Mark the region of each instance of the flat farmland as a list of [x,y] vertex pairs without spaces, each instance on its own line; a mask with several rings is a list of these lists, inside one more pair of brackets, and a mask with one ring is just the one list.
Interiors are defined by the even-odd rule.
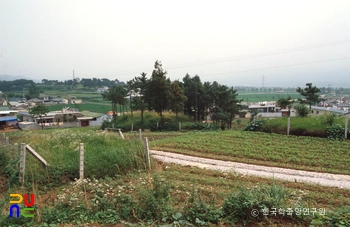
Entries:
[[286,98],[290,95],[293,98],[300,98],[300,94],[296,93],[269,93],[265,92],[255,93],[248,93],[238,92],[238,99],[243,99],[243,102],[255,102],[272,101],[276,101],[281,98]]
[[350,150],[350,145],[349,141],[333,141],[321,138],[290,136],[255,132],[227,131],[221,132],[194,132],[174,137],[165,138],[160,140],[151,141],[150,145],[152,149],[191,155],[195,156],[202,157],[260,165],[298,169],[302,170],[324,172],[344,174],[350,174]]

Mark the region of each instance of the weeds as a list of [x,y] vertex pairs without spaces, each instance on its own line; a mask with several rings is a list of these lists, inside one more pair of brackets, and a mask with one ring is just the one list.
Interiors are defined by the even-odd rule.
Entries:
[[[119,138],[114,134],[96,132],[95,130],[78,131],[67,129],[61,130],[49,130],[42,132],[35,131],[25,132],[22,136],[20,142],[25,142],[37,151],[49,164],[48,168],[43,167],[35,158],[28,154],[26,164],[25,182],[34,182],[44,184],[48,187],[54,187],[70,181],[78,177],[79,171],[79,144],[84,143],[85,152],[84,157],[84,163],[85,169],[84,176],[98,178],[142,170],[146,170],[146,162],[144,156],[144,149],[142,143],[138,140],[123,140]],[[10,152],[1,157],[0,163],[4,168],[10,184],[18,182],[18,160],[14,160],[9,156]]]

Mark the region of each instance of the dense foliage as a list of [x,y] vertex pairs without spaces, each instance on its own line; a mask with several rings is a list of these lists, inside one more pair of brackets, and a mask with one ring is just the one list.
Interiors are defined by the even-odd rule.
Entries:
[[[132,113],[136,110],[141,110],[141,127],[143,127],[144,118],[143,114],[146,109],[155,111],[159,114],[160,118],[159,120],[160,124],[164,124],[163,115],[164,111],[170,110],[177,115],[182,112],[189,116],[195,121],[206,121],[210,115],[213,122],[223,128],[231,128],[233,119],[239,113],[241,100],[238,99],[237,91],[224,85],[220,85],[215,81],[212,83],[208,82],[202,83],[198,75],[191,77],[187,73],[182,82],[178,81],[171,81],[167,76],[167,71],[163,69],[160,61],[156,61],[154,67],[151,78],[147,78],[146,73],[141,73],[141,76],[135,78],[127,82],[126,86],[113,87],[106,93],[102,95],[105,100],[111,101],[112,105],[112,109],[114,112],[116,104],[123,105],[127,105],[125,97],[128,97],[129,106]],[[124,94],[124,101],[121,100]],[[123,87],[124,91],[120,92]]]
[[315,87],[317,86],[312,86],[312,83],[307,83],[305,88],[303,89],[300,87],[298,87],[296,91],[306,98],[304,99],[299,99],[300,102],[309,106],[309,109],[311,109],[311,106],[316,104],[320,102],[321,101],[320,96],[318,93],[321,91],[320,88]]

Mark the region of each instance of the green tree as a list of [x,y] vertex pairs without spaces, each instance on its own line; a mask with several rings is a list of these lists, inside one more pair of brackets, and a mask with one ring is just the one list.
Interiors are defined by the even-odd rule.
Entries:
[[213,99],[213,118],[216,122],[217,123],[221,122],[221,127],[224,128],[226,124],[228,128],[231,128],[233,119],[234,119],[235,115],[239,113],[239,106],[238,104],[243,100],[238,100],[237,97],[238,96],[237,92],[233,87],[229,88],[225,85],[221,85],[214,81],[211,87],[211,92]]
[[306,117],[308,114],[308,108],[303,104],[298,104],[294,106],[295,110],[296,110],[297,116],[302,117]]
[[281,108],[286,109],[284,108],[288,108],[288,116],[290,116],[291,107],[292,107],[295,101],[294,100],[289,94],[287,98],[283,98],[283,97],[278,100],[277,99],[277,104],[281,106]]
[[309,106],[309,110],[311,110],[311,106],[316,104],[320,102],[321,100],[319,97],[318,93],[320,92],[320,89],[315,86],[312,86],[312,83],[307,83],[306,85],[307,87],[303,89],[299,87],[298,87],[296,91],[306,98],[304,99],[306,100],[300,99],[299,98],[300,103],[305,104],[306,104]]
[[180,85],[179,81],[175,81],[171,83],[170,90],[169,101],[170,99],[170,107],[173,112],[175,112],[176,118],[177,120],[178,114],[179,112],[183,110],[184,106],[184,102],[188,99],[187,98],[184,94],[183,90],[180,86]]
[[125,97],[127,94],[127,90],[122,86],[113,86],[107,93],[101,94],[104,100],[106,100],[111,101],[112,105],[113,116],[113,120],[116,120],[117,116],[117,104],[121,105],[120,106],[120,112],[122,111],[121,108],[121,106],[126,104],[126,100]]
[[139,96],[134,97],[132,101],[135,109],[139,109],[141,113],[141,126],[143,130],[144,120],[144,112],[148,106],[147,103],[148,94],[148,90],[149,84],[148,86],[149,81],[147,78],[147,74],[143,72],[142,71],[141,76],[137,77],[134,78],[131,83],[133,88],[134,88],[135,92],[139,94]]
[[170,87],[169,82],[166,77],[167,73],[165,70],[163,70],[161,62],[157,61],[156,60],[154,68],[155,66],[155,68],[152,73],[152,76],[148,84],[148,100],[149,104],[148,108],[153,110],[157,112],[160,116],[160,119],[162,123],[162,114],[169,106],[169,89]]
[[235,114],[236,116],[239,112],[239,107],[240,107],[239,103],[243,101],[243,99],[237,99],[238,94],[236,90],[231,87],[226,90],[227,96],[226,94],[226,99],[225,103],[223,107],[224,111],[228,116],[228,123],[227,121],[228,128],[231,128],[232,126],[232,121],[234,120]]
[[43,125],[44,127],[43,120],[43,116],[46,116],[49,111],[47,107],[41,104],[39,104],[35,106],[31,108],[30,107],[29,113],[33,118],[35,117],[39,117],[40,119],[41,124],[42,128],[43,131]]
[[189,74],[185,74],[187,75],[183,78],[183,83],[184,93],[187,98],[187,101],[185,102],[184,109],[185,114],[186,114],[193,117],[196,121],[202,120],[204,118],[205,114],[205,110],[203,102],[202,103],[203,85],[198,74],[191,78]]
[[214,102],[212,88],[212,86],[210,82],[204,82],[203,87],[203,92],[200,99],[203,105],[204,113],[204,120],[207,120],[207,117],[211,112],[213,110]]
[[39,98],[40,91],[38,87],[37,87],[35,83],[34,83],[30,85],[28,90],[28,94],[29,98]]

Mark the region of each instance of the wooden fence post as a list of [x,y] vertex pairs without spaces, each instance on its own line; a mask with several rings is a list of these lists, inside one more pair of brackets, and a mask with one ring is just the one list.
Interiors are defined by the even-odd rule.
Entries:
[[121,138],[124,139],[125,139],[121,130],[122,129],[118,129],[118,132]]
[[8,152],[9,149],[9,137],[6,137],[5,142],[5,147]]
[[83,180],[84,176],[84,143],[80,143],[80,153],[79,158],[80,156],[79,163],[79,176],[80,180]]
[[18,157],[18,145],[16,142],[14,145],[14,159],[16,160]]
[[132,122],[131,131],[132,133],[133,131],[133,124]]
[[145,154],[145,157],[147,164],[149,168],[150,169],[151,169],[150,158],[149,148],[148,143],[148,138],[146,137],[144,137]]
[[181,131],[181,122],[179,122],[179,131]]
[[25,143],[21,143],[21,147],[20,164],[20,169],[19,178],[19,182],[23,184],[24,182],[25,169],[26,153],[26,145]]
[[290,117],[288,117],[287,130],[287,134],[289,137],[290,133]]
[[142,129],[139,129],[139,136],[141,143],[143,141],[142,138]]
[[347,140],[348,124],[348,118],[346,118],[345,125],[345,140]]
[[5,133],[2,133],[2,144],[5,144],[5,140],[6,136],[5,138]]

